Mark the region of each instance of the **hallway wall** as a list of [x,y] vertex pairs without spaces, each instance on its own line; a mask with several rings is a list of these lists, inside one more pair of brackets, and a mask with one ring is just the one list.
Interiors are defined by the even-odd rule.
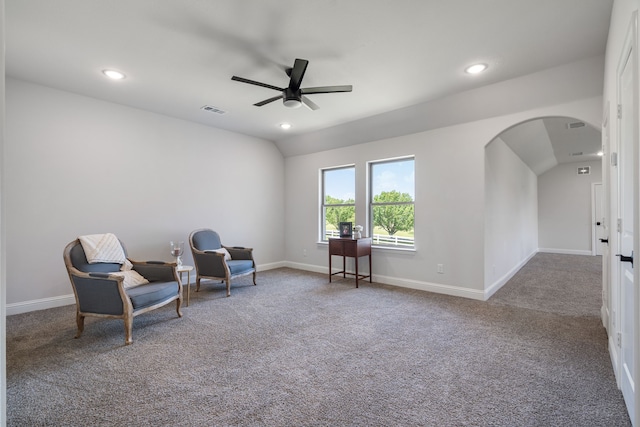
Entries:
[[[571,254],[592,255],[592,184],[602,182],[602,161],[590,161],[590,162],[568,163],[558,165],[538,177],[538,217],[539,233],[538,238],[540,251]],[[578,166],[590,166],[590,175],[577,175]]]
[[488,296],[505,284],[514,273],[531,257],[536,253],[538,246],[538,201],[537,176],[499,136],[485,147],[485,282],[489,287],[486,295]]

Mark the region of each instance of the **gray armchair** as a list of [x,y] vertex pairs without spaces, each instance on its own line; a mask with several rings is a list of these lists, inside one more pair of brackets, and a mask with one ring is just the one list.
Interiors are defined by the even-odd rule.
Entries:
[[[65,247],[63,257],[76,299],[76,320],[78,329],[75,338],[79,338],[84,328],[84,320],[86,316],[123,319],[125,330],[125,344],[132,344],[132,334],[133,318],[138,315],[163,306],[175,300],[178,317],[182,317],[181,307],[182,299],[182,286],[175,269],[176,264],[159,261],[138,262],[128,259],[133,265],[133,269],[150,282],[134,287],[125,287],[123,276],[117,274],[120,270],[122,264],[102,262],[89,263],[80,240],[76,239]],[[126,257],[126,248],[122,245],[123,250]]]
[[253,274],[253,284],[256,285],[256,269],[253,257],[252,248],[238,247],[231,247],[222,245],[218,233],[209,229],[199,229],[192,232],[189,237],[189,242],[193,257],[196,269],[196,291],[199,291],[201,279],[218,279],[226,282],[227,296],[230,296],[230,287],[231,279],[249,274]]

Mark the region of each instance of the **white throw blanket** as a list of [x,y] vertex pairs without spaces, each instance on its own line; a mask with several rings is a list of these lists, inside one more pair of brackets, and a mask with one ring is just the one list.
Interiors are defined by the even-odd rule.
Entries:
[[103,234],[86,235],[78,237],[89,263],[118,263],[123,265],[122,270],[131,270],[131,265],[125,255],[124,251],[120,242],[114,234],[109,233]]
[[124,277],[124,287],[127,288],[149,283],[149,281],[132,269],[132,264],[126,257],[124,251],[120,242],[114,234],[110,233],[99,234],[80,236],[79,239],[89,263],[115,263],[122,264],[121,271],[112,274]]

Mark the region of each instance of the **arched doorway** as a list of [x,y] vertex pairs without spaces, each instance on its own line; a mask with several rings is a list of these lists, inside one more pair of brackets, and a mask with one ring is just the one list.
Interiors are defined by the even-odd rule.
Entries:
[[571,117],[540,117],[519,123],[503,131],[485,146],[485,286],[490,296],[501,287],[538,251],[586,255],[592,254],[593,214],[593,185],[602,182],[601,158],[598,154],[602,146],[600,130],[581,120]]

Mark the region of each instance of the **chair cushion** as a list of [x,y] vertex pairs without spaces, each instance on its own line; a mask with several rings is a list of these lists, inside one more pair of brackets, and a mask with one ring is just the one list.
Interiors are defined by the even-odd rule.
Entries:
[[134,310],[144,308],[155,304],[161,302],[178,294],[178,284],[175,280],[170,282],[155,282],[127,289],[126,292],[131,299]]
[[232,276],[250,272],[254,271],[253,262],[252,260],[230,260],[226,262]]
[[220,238],[217,232],[210,230],[200,230],[195,233],[192,237],[193,246],[197,249],[202,251],[209,250],[213,250],[221,248],[221,243]]

